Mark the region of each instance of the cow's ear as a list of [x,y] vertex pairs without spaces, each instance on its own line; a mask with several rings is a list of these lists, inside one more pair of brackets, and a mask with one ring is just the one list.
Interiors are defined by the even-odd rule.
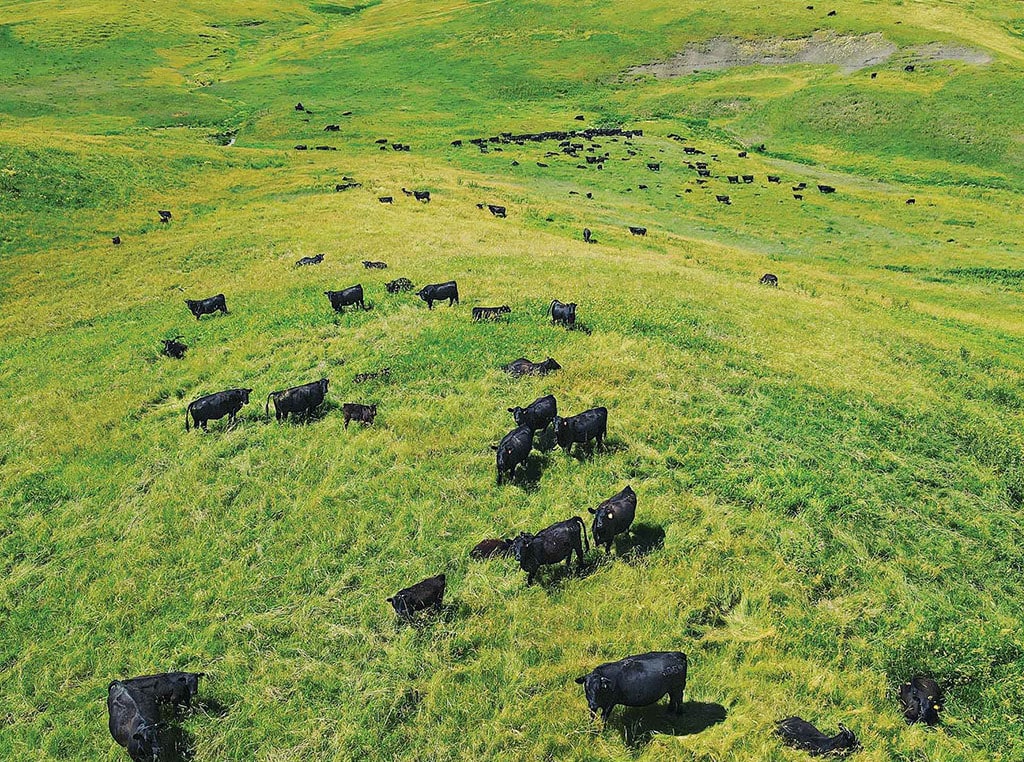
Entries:
[[596,514],[596,509],[592,508],[588,508],[588,512],[592,514]]
[[492,450],[496,451],[499,449],[498,445],[493,445],[493,444],[490,446]]
[[392,597],[390,597],[386,599],[386,602],[391,603],[393,603],[395,599]]
[[515,411],[515,409],[510,407],[506,410],[510,413],[514,413]]
[[579,684],[583,684],[585,682],[587,675],[583,675],[575,679],[575,683]]

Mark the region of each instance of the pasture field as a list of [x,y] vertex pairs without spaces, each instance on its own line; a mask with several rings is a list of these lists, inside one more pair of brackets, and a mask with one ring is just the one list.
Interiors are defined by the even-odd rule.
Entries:
[[[831,732],[841,721],[860,737],[862,761],[1024,760],[1024,221],[1024,10],[1012,0],[846,0],[833,4],[643,0],[416,0],[134,3],[0,0],[0,614],[0,760],[127,760],[106,730],[106,688],[111,679],[174,669],[204,671],[199,706],[182,721],[181,759],[212,760],[801,760],[771,734],[775,720],[795,713]],[[592,550],[583,574],[550,569],[531,587],[513,560],[469,561],[478,540],[536,530],[591,508],[629,483],[640,496],[636,532],[608,556]],[[661,78],[634,69],[717,37],[791,41],[815,34],[881,35],[897,49],[888,60],[848,73],[827,62],[733,67]],[[607,728],[591,722],[576,676],[631,653],[679,649],[691,659],[684,713],[617,708]],[[514,426],[506,409],[550,392],[564,415],[602,404],[610,410],[607,452],[536,450],[519,481],[496,487],[492,445]],[[569,158],[552,142],[474,147],[469,138],[594,126],[644,130]],[[235,386],[255,389],[235,428],[185,433],[184,409],[195,397]],[[263,414],[268,392],[327,376],[328,403],[309,424],[275,423]],[[934,675],[948,695],[939,727],[906,726],[894,690],[916,671]],[[444,612],[399,626],[385,597],[442,570],[449,578]],[[387,295],[383,283],[400,276],[420,285],[456,278],[463,303],[430,310],[412,294]],[[518,357],[557,359],[564,369],[545,378],[510,379],[500,367]],[[362,283],[372,309],[333,314],[322,292]],[[577,302],[585,332],[552,327],[544,312],[552,298]],[[182,301],[222,292],[231,314],[194,320]],[[342,427],[343,402],[378,403],[376,425]],[[508,322],[472,324],[472,306],[510,304]],[[159,340],[181,334],[190,348],[182,361],[161,357]],[[387,367],[391,380],[354,384],[353,375]],[[708,160],[713,177],[698,185],[693,161]],[[477,203],[505,204],[509,216],[497,220]],[[430,190],[429,205],[405,196],[401,188]],[[411,145],[410,151],[379,150],[380,138]],[[319,253],[323,264],[295,269],[295,260]],[[763,272],[778,274],[778,290],[757,284]],[[385,260],[388,270],[364,271],[361,260]],[[583,159],[608,152],[603,170]],[[362,185],[335,193],[346,176]]]

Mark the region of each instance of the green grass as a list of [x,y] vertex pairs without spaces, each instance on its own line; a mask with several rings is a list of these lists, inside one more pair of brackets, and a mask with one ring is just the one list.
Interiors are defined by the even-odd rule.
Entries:
[[[49,1],[0,5],[0,511],[0,759],[125,759],[106,731],[105,688],[112,678],[176,668],[204,671],[203,706],[183,721],[198,761],[323,759],[798,760],[770,735],[773,721],[796,713],[828,729],[843,721],[860,736],[863,760],[1021,760],[1024,689],[1022,508],[1024,504],[1024,338],[1021,329],[1021,15],[1016,3],[843,3],[834,19],[796,3],[767,11],[759,3],[549,2],[210,3],[131,9],[102,0],[72,6]],[[927,64],[910,76],[894,58],[875,79],[826,67],[745,68],[659,81],[622,72],[718,34],[795,37],[826,28],[853,34],[880,31],[901,46],[950,41],[987,50],[991,65]],[[513,562],[469,563],[477,540],[537,529],[591,507],[630,483],[639,495],[638,523],[664,542],[647,554],[592,556],[585,577],[552,573],[530,588]],[[675,727],[660,713],[622,712],[606,731],[590,723],[576,677],[602,661],[670,647],[690,655],[689,711]],[[591,458],[534,453],[539,482],[495,487],[492,445],[513,425],[506,408],[553,392],[563,412],[607,405],[611,448]],[[602,171],[533,143],[484,154],[452,139],[599,125],[644,128],[644,138],[598,141],[611,157]],[[332,380],[324,415],[308,425],[268,424],[261,409],[267,392],[326,376]],[[236,429],[185,435],[184,408],[195,396],[238,385],[256,390]],[[904,725],[893,689],[914,671],[931,672],[947,690],[948,707],[936,731]],[[397,626],[386,596],[440,570],[449,574],[448,611],[413,627]],[[429,311],[413,295],[386,295],[382,283],[402,275],[419,284],[457,278],[463,305]],[[522,356],[556,358],[565,369],[545,379],[508,379],[499,367]],[[335,316],[322,292],[362,282],[373,310]],[[553,328],[543,314],[552,297],[577,302],[590,335]],[[698,187],[674,132],[719,158],[711,185]],[[181,300],[225,292],[231,315],[193,321]],[[343,428],[340,405],[377,402],[376,426]],[[509,303],[508,324],[473,325],[471,306]],[[159,339],[181,333],[191,349],[180,363],[159,357]],[[354,374],[389,366],[393,380],[354,385]],[[494,220],[477,202],[507,204],[509,219]],[[411,144],[411,153],[377,150],[380,137]],[[432,190],[429,206],[403,196],[401,187]],[[295,270],[295,259],[322,252],[324,264]],[[754,185],[727,185],[724,175],[753,173]],[[765,271],[779,274],[779,290],[757,286]],[[363,271],[362,259],[386,260],[387,271]],[[332,152],[292,150],[296,143],[336,146]],[[335,194],[343,174],[364,185]],[[808,183],[803,203],[789,189]]]

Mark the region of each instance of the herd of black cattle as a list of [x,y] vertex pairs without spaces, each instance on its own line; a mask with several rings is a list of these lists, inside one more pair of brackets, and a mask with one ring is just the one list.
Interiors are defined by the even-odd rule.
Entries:
[[[111,682],[108,688],[109,731],[135,762],[159,760],[161,753],[160,729],[167,726],[161,711],[187,707],[198,693],[200,673],[174,672]],[[668,695],[670,711],[682,712],[688,665],[685,653],[672,651],[640,654],[600,665],[575,681],[582,686],[593,719],[599,712],[606,723],[615,706],[648,706]],[[609,410],[599,406],[568,417],[559,416],[556,398],[549,394],[525,406],[508,408],[516,427],[495,444],[497,484],[515,480],[517,468],[526,463],[535,445],[535,438],[553,429],[555,443],[568,454],[574,445],[604,448]],[[590,546],[584,519],[574,516],[533,533],[522,532],[514,538],[481,540],[470,552],[471,559],[514,557],[532,585],[541,567],[565,562],[570,571],[574,554],[580,569]],[[595,544],[609,554],[617,536],[629,534],[637,512],[637,493],[629,485],[592,509],[591,533]],[[860,747],[854,732],[841,725],[837,734],[829,736],[798,716],[778,721],[775,732],[788,744],[816,755],[847,753]],[[254,390],[240,387],[200,397],[187,405],[185,425],[207,430],[208,422],[226,417],[230,427]],[[277,422],[301,417],[307,421],[326,398],[329,380],[324,379],[267,394],[265,416],[273,402]],[[387,599],[401,621],[411,621],[422,612],[441,610],[447,583],[443,572],[403,589]],[[900,687],[899,696],[907,722],[937,723],[942,704],[940,687],[932,678],[917,675]],[[488,144],[560,139],[567,154],[575,156],[583,145],[572,142],[575,137],[642,136],[642,130],[592,130],[499,136],[471,141],[486,152]],[[460,303],[456,281],[426,285],[415,294],[432,309],[435,302]],[[538,363],[521,357],[502,368],[512,376],[545,375],[562,368],[552,357]],[[324,292],[333,310],[343,312],[347,306],[367,309],[361,283],[342,290]],[[204,299],[184,301],[196,319],[218,312],[229,314],[224,293]],[[578,329],[576,304],[553,300],[546,311],[554,324]],[[374,424],[377,406],[347,402],[342,406],[345,428],[353,420],[368,425]],[[508,305],[472,308],[472,320],[499,319],[512,311]],[[188,347],[177,336],[164,341],[163,354],[180,360]],[[394,294],[413,290],[411,280],[400,278],[386,283],[386,292]],[[390,376],[390,369],[356,375],[355,382]],[[299,259],[297,267],[322,263],[324,254]],[[778,276],[766,272],[759,283],[777,288]],[[402,191],[425,203],[430,201],[429,191]],[[486,204],[495,217],[505,218],[506,207]],[[366,269],[386,269],[386,263],[363,261]],[[694,165],[703,179],[710,174],[707,165]],[[646,228],[629,226],[632,235],[646,235]],[[172,212],[160,210],[161,222],[170,222]],[[593,244],[592,231],[584,229],[583,240]],[[648,169],[660,172],[660,164],[648,163]],[[835,192],[830,186],[818,186],[822,193]],[[380,197],[382,203],[392,203],[392,197]],[[701,153],[688,145],[686,153]],[[752,182],[752,176],[742,176],[743,182]],[[717,199],[730,204],[728,195]]]

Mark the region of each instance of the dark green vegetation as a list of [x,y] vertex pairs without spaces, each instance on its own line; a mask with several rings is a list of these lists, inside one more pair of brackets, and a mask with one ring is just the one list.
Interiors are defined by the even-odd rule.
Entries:
[[[862,738],[861,760],[1022,760],[1024,540],[1024,384],[1021,238],[1024,23],[1017,2],[842,3],[836,18],[798,3],[675,3],[433,2],[123,5],[97,2],[0,4],[0,598],[0,759],[125,759],[106,732],[104,698],[109,679],[177,667],[208,672],[200,694],[216,700],[185,721],[198,760],[420,759],[801,759],[769,735],[774,719],[797,713],[829,730],[842,720]],[[991,64],[893,60],[848,76],[827,65],[732,69],[660,81],[623,72],[715,35],[798,37],[819,29],[884,35],[902,48],[944,41],[988,51]],[[472,545],[584,512],[628,483],[637,491],[644,546],[607,559],[595,553],[586,577],[551,572],[530,589],[513,562],[468,563]],[[678,648],[690,654],[689,707],[679,722],[658,711],[621,712],[605,732],[590,723],[576,676],[627,653]],[[565,413],[607,405],[611,451],[587,458],[535,452],[529,482],[495,488],[492,444],[513,426],[506,409],[552,391]],[[487,153],[449,141],[514,132],[621,125],[646,131],[633,147],[601,138],[604,171],[532,143]],[[183,410],[195,396],[238,385],[256,389],[238,427],[185,436]],[[932,673],[949,693],[939,730],[904,726],[892,689],[917,669]],[[265,393],[325,376],[332,380],[324,415],[307,426],[265,422]],[[449,574],[448,608],[439,619],[399,628],[384,597],[440,570]],[[382,283],[403,275],[418,285],[457,278],[464,304],[430,311],[412,295],[386,296]],[[556,358],[565,369],[546,379],[509,380],[498,368],[520,356]],[[552,297],[578,302],[590,335],[552,328],[542,314]],[[361,282],[374,309],[334,316],[321,292]],[[181,300],[225,292],[231,315],[192,320]],[[342,402],[379,403],[376,426],[342,428]],[[471,324],[471,306],[509,303],[510,324]],[[180,363],[158,356],[159,340],[182,333],[191,349]],[[715,153],[714,179],[703,189],[685,163]],[[385,367],[392,380],[353,385],[354,374]],[[411,152],[378,151],[378,137],[412,145]],[[403,196],[401,187],[431,190],[429,206]],[[506,204],[508,219],[493,219],[477,202]],[[321,252],[323,265],[294,270],[295,259]],[[778,291],[756,285],[766,270],[780,275]],[[727,185],[725,174],[755,174],[753,185]],[[387,271],[363,271],[361,259],[388,261]],[[363,187],[334,194],[346,174]],[[630,238],[626,225],[646,225],[647,238]],[[581,243],[584,224],[600,242]],[[807,182],[803,203],[789,189]]]

